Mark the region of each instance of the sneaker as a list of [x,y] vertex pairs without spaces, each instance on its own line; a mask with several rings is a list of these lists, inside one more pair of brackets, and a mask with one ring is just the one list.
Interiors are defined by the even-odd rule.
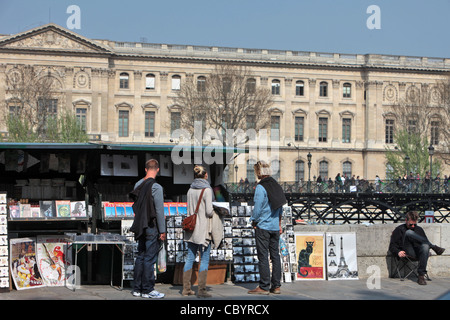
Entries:
[[141,293],[136,291],[132,291],[131,294],[135,297],[141,297]]
[[259,286],[254,289],[249,291],[248,290],[248,294],[253,294],[264,295],[268,295],[269,293],[269,291],[267,290],[261,289]]
[[165,294],[161,293],[156,290],[151,291],[150,293],[146,294],[142,294],[141,296],[142,298],[146,298],[159,299],[164,298]]

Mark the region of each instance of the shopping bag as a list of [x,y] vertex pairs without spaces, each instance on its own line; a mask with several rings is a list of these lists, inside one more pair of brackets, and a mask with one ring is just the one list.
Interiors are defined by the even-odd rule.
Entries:
[[157,258],[158,264],[158,269],[159,273],[162,273],[166,272],[167,268],[166,255],[166,251],[165,244],[163,243],[159,251],[158,256],[158,260]]

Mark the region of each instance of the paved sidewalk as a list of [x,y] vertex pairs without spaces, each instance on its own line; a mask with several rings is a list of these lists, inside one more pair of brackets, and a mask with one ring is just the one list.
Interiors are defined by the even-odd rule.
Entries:
[[[247,291],[254,288],[256,284],[247,283],[243,284],[233,284],[209,285],[208,290],[212,297],[205,300],[219,300],[236,301],[240,300],[253,301],[319,300],[439,300],[450,300],[450,278],[435,278],[425,286],[420,286],[413,280],[400,281],[399,279],[383,278],[379,280],[379,287],[366,279],[354,280],[319,281],[299,281],[282,284],[281,295],[249,295]],[[130,288],[125,287],[121,290],[105,285],[83,285],[74,292],[64,287],[48,287],[0,293],[0,300],[127,300],[143,301],[147,299],[132,297]],[[169,284],[157,284],[156,289],[167,296],[162,300],[174,300],[190,302],[197,301],[205,301],[194,296],[184,297],[180,294],[182,287]],[[370,286],[376,286],[371,290]],[[195,292],[197,287],[193,286]]]

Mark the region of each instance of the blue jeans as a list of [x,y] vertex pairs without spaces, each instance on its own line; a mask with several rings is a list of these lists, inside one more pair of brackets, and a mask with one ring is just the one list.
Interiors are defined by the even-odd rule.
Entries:
[[188,250],[186,260],[183,271],[185,272],[191,269],[192,269],[195,258],[197,254],[197,251],[200,251],[200,260],[201,258],[199,269],[199,273],[203,271],[208,270],[210,254],[210,250],[211,246],[210,243],[206,248],[202,245],[196,244],[191,242],[187,242]]
[[[425,238],[417,234],[411,230],[407,230],[405,234],[404,245],[405,252],[406,254],[419,262],[418,267],[418,271],[419,275],[423,275],[427,273],[426,269],[429,256],[429,251],[432,244]],[[418,247],[413,245],[412,239],[419,243]]]
[[154,227],[148,227],[146,230],[146,235],[138,239],[138,251],[134,268],[134,291],[139,292],[143,294],[147,294],[153,291],[155,283],[154,266],[156,262],[160,246],[158,241],[159,233],[156,226]]

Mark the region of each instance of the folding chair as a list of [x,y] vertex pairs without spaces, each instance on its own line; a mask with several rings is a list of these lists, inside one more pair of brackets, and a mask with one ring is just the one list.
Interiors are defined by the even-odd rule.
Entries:
[[[394,262],[395,266],[395,271],[398,278],[402,281],[403,281],[408,278],[412,274],[414,274],[417,278],[419,277],[418,270],[418,260],[408,256],[402,258],[393,255]],[[429,274],[425,274],[426,279],[430,282],[431,280],[428,275]],[[403,276],[402,278],[402,274],[403,272]]]
[[407,256],[403,258],[401,258],[397,256],[393,256],[396,277],[400,278],[401,282],[408,278],[412,274],[414,274],[417,278],[418,276],[418,271],[417,273],[418,265],[418,261]]

